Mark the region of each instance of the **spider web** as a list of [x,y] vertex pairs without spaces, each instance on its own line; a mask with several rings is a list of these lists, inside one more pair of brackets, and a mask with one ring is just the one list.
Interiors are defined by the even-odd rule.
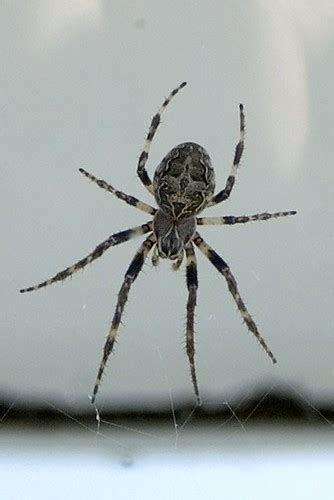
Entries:
[[[312,422],[304,422],[299,430],[294,425],[290,430],[287,425],[278,428],[261,425],[254,425],[256,412],[266,401],[277,387],[282,387],[282,382],[275,383],[262,392],[261,396],[245,415],[242,411],[242,403],[248,400],[253,388],[249,388],[237,404],[218,398],[204,401],[204,408],[220,406],[229,410],[230,415],[215,419],[210,422],[196,418],[197,405],[179,414],[168,374],[164,373],[170,402],[169,417],[163,423],[141,422],[127,423],[105,418],[103,409],[92,408],[92,418],[88,423],[47,399],[44,404],[61,417],[59,431],[53,426],[47,426],[44,433],[40,422],[36,432],[30,427],[23,432],[23,437],[16,438],[16,450],[10,430],[8,443],[2,442],[3,457],[14,450],[15,466],[5,467],[1,474],[3,491],[10,491],[10,498],[14,500],[22,498],[22,484],[26,484],[26,498],[47,498],[53,499],[92,498],[104,498],[105,493],[110,491],[113,499],[134,498],[140,499],[159,498],[166,500],[177,498],[203,499],[203,492],[207,491],[207,498],[220,499],[223,490],[225,498],[242,499],[246,498],[275,499],[281,498],[282,489],[290,493],[296,491],[291,497],[309,499],[320,497],[329,499],[330,483],[333,455],[330,450],[334,425],[309,399],[290,383],[284,382],[287,388],[305,403],[323,421],[319,442],[319,432],[313,435]],[[10,422],[11,413],[20,402],[18,397],[6,409],[0,418],[0,432],[3,425]]]
[[[268,429],[268,422],[260,420],[260,426],[256,418],[257,411],[275,391],[285,389],[305,405],[317,419],[317,423],[323,423],[331,433],[334,429],[334,423],[296,386],[285,380],[276,381],[258,395],[256,402],[252,404],[246,414],[242,409],[245,402],[249,402],[256,386],[249,387],[236,404],[220,398],[216,398],[203,401],[203,407],[207,413],[202,418],[198,418],[197,413],[202,410],[196,405],[181,411],[176,408],[173,392],[167,371],[165,371],[165,379],[169,400],[169,416],[161,422],[155,422],[148,418],[147,422],[132,420],[128,423],[124,418],[121,422],[104,417],[103,407],[95,406],[90,419],[83,419],[49,400],[43,400],[44,405],[54,412],[62,417],[60,421],[60,437],[63,428],[63,436],[66,440],[74,432],[75,436],[80,430],[80,436],[87,445],[94,444],[96,450],[101,449],[108,449],[120,462],[124,466],[129,466],[134,462],[135,458],[143,454],[181,453],[199,450],[213,451],[223,448],[229,450],[231,446],[239,448],[251,445],[262,446],[263,442],[260,436],[264,429]],[[6,424],[11,426],[11,414],[20,403],[21,397],[16,397],[0,416],[0,428]],[[315,422],[314,418],[299,421],[299,428],[306,430],[312,428]],[[210,407],[215,409],[214,417],[210,417]],[[275,426],[269,422],[269,427],[275,432]],[[220,408],[228,411],[229,415],[225,412],[217,412]],[[277,429],[282,429],[280,424]]]

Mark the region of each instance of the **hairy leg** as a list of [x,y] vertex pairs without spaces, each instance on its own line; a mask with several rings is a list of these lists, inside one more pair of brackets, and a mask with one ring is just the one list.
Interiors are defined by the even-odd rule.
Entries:
[[133,238],[147,233],[152,231],[152,221],[144,224],[112,235],[104,241],[95,247],[95,249],[89,254],[74,264],[59,272],[54,276],[36,285],[21,289],[20,292],[23,293],[30,292],[50,285],[58,281],[62,281],[71,276],[77,271],[84,268],[88,264],[92,262],[103,255],[105,251],[112,247],[125,242]]
[[247,216],[233,216],[211,217],[197,217],[197,225],[233,225],[239,223],[245,223],[253,221],[265,221],[271,219],[293,215],[297,213],[296,211],[283,211],[285,212],[268,213],[264,213]]
[[121,319],[131,286],[136,279],[143,266],[146,258],[156,241],[155,237],[152,233],[140,246],[129,266],[125,274],[123,283],[119,292],[115,311],[111,325],[104,347],[103,355],[98,372],[97,378],[93,390],[91,402],[94,404],[98,391],[106,364],[109,357],[112,351],[121,320]]
[[116,189],[105,181],[101,179],[98,179],[93,175],[88,172],[82,168],[79,168],[79,170],[85,177],[94,182],[101,188],[113,194],[118,198],[130,205],[137,208],[142,211],[150,214],[154,216],[157,210],[149,205],[132,196],[125,193]]
[[235,150],[235,153],[232,168],[226,182],[225,188],[212,197],[207,206],[212,206],[217,204],[227,199],[230,195],[235,182],[235,178],[236,174],[242,155],[244,148],[245,126],[245,118],[242,104],[239,105],[240,123],[240,138]]
[[210,261],[213,266],[217,269],[219,273],[223,275],[227,283],[228,288],[237,306],[240,313],[248,328],[257,339],[274,364],[277,361],[274,355],[267,345],[264,339],[261,335],[255,323],[247,309],[245,304],[240,296],[236,281],[228,265],[203,239],[197,232],[193,240],[196,245]]
[[153,187],[152,182],[149,176],[145,167],[148,159],[151,144],[153,140],[155,134],[161,121],[161,116],[168,105],[173,98],[186,84],[186,82],[182,82],[178,87],[173,90],[163,103],[161,107],[158,111],[153,117],[151,123],[144,145],[143,149],[140,155],[137,168],[137,173],[141,181],[151,194],[153,194]]
[[186,335],[186,350],[189,361],[192,381],[194,390],[197,400],[197,404],[201,406],[201,400],[199,394],[197,379],[196,375],[195,358],[194,329],[194,317],[197,298],[198,281],[197,272],[197,263],[193,245],[191,242],[186,249],[186,256],[187,262],[186,273],[188,293],[188,298],[186,310],[187,310]]

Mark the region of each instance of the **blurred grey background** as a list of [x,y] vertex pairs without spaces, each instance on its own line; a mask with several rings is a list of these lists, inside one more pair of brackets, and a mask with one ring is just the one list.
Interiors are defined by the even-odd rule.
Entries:
[[[162,157],[177,143],[190,140],[202,144],[209,151],[216,171],[217,187],[222,187],[229,172],[238,135],[238,103],[244,103],[246,116],[246,148],[232,196],[227,202],[206,211],[206,215],[243,215],[266,211],[298,210],[296,217],[232,227],[206,227],[200,232],[230,265],[238,281],[240,292],[279,363],[274,367],[243,324],[223,279],[203,257],[198,255],[200,284],[196,320],[197,375],[204,401],[230,400],[256,388],[295,387],[316,403],[334,403],[333,370],[333,182],[333,33],[334,9],[331,1],[264,2],[138,1],[111,2],[95,0],[58,1],[36,0],[25,3],[4,1],[1,5],[0,32],[1,81],[0,86],[1,125],[0,129],[1,279],[0,391],[4,394],[33,402],[43,400],[87,408],[122,277],[140,241],[135,240],[111,250],[73,279],[32,294],[20,295],[18,289],[41,282],[81,258],[112,233],[146,222],[147,217],[86,181],[77,171],[80,166],[149,204],[152,200],[136,176],[136,165],[151,118],[169,92],[184,79],[189,83],[168,108],[153,145],[148,167],[151,175]],[[171,398],[193,398],[184,342],[186,292],[184,268],[174,274],[168,261],[153,269],[149,260],[131,292],[116,348],[102,382],[98,404],[127,407],[149,404],[169,404]]]

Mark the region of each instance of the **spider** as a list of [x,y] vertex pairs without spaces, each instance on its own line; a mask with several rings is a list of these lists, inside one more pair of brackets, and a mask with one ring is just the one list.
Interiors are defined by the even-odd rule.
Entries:
[[173,260],[173,270],[179,270],[185,256],[186,264],[186,281],[188,291],[186,329],[186,350],[189,362],[192,382],[197,404],[201,404],[195,365],[194,328],[194,316],[197,298],[198,280],[195,246],[204,254],[215,268],[225,279],[229,290],[248,329],[256,338],[274,364],[276,359],[257,327],[240,295],[236,280],[228,265],[202,237],[197,230],[197,226],[242,224],[254,221],[262,221],[296,214],[296,210],[271,213],[263,213],[245,216],[197,217],[204,208],[213,206],[228,199],[234,186],[236,173],[244,150],[245,120],[243,105],[239,104],[240,130],[240,137],[235,149],[233,164],[224,188],[215,194],[215,176],[209,155],[203,147],[193,142],[183,143],[171,149],[158,166],[152,181],[146,169],[151,144],[160,123],[162,114],[173,98],[187,83],[183,82],[171,92],[153,118],[137,166],[138,177],[155,200],[159,208],[155,208],[130,195],[116,189],[105,181],[96,177],[82,168],[78,170],[87,178],[133,207],[151,215],[153,219],[141,225],[111,235],[84,258],[48,279],[36,285],[21,289],[21,293],[30,292],[64,280],[100,257],[111,247],[118,245],[138,236],[148,235],[139,247],[126,272],[118,296],[114,314],[106,341],[91,399],[94,405],[107,361],[112,351],[130,289],[142,269],[148,255],[152,249],[152,265],[157,266],[160,258]]

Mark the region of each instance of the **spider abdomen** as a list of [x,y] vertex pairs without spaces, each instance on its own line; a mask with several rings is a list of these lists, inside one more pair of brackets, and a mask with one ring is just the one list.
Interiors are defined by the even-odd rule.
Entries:
[[211,161],[209,155],[203,147],[195,143],[187,142],[174,147],[163,159],[157,168],[154,175],[153,184],[154,193],[156,201],[159,207],[175,219],[187,218],[202,211],[213,194],[215,187],[214,171],[211,165]]

